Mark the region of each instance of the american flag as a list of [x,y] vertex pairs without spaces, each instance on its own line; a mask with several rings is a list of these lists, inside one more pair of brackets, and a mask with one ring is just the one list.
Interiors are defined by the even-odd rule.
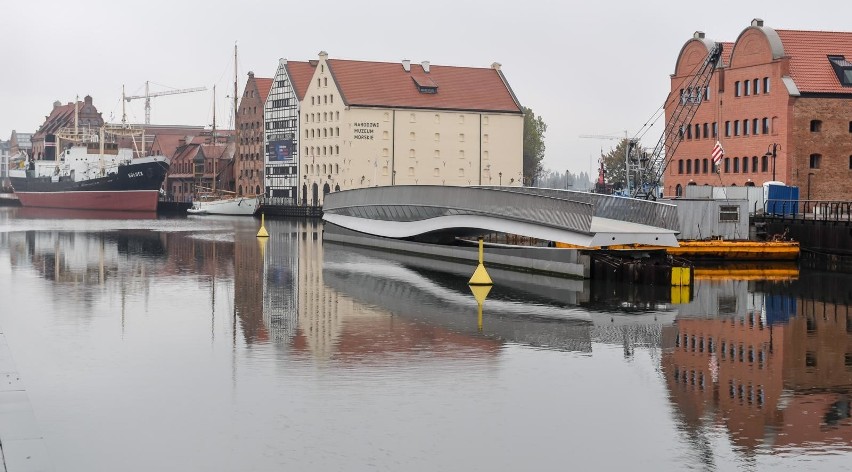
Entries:
[[724,151],[719,141],[717,140],[711,154],[714,165],[719,165],[724,155]]

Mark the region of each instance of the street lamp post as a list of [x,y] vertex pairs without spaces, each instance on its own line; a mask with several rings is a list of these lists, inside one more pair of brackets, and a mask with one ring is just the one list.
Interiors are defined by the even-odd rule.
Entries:
[[502,186],[502,172],[498,172],[499,180],[499,185]]
[[807,213],[809,209],[810,205],[811,193],[810,194],[811,184],[811,177],[815,175],[815,173],[811,172],[809,172],[807,176],[807,197],[805,213]]
[[780,146],[776,143],[771,143],[769,147],[765,156],[772,158],[772,181],[776,181],[776,162],[777,150]]

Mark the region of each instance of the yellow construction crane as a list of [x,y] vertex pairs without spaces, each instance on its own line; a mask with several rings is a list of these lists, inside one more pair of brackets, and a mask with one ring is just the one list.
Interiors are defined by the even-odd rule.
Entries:
[[131,100],[145,98],[145,125],[150,124],[150,116],[151,108],[150,99],[153,97],[176,94],[187,93],[207,90],[207,87],[197,87],[193,88],[169,90],[158,92],[149,93],[149,82],[145,81],[145,95],[127,96],[123,98],[128,102]]

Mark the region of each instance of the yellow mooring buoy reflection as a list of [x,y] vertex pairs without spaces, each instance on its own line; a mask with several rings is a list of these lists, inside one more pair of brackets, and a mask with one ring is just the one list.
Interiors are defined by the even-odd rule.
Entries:
[[485,300],[493,285],[468,285],[475,298],[477,302],[478,306],[478,330],[482,332],[483,326],[483,304]]
[[265,238],[269,237],[269,235],[265,227],[265,215],[266,214],[262,213],[262,219],[261,226],[256,236],[256,237],[261,238]]
[[478,304],[478,329],[482,332],[483,325],[482,316],[483,304],[488,294],[493,286],[493,282],[486,270],[484,266],[484,242],[482,238],[479,238],[479,251],[478,266],[469,281],[469,287],[473,294]]

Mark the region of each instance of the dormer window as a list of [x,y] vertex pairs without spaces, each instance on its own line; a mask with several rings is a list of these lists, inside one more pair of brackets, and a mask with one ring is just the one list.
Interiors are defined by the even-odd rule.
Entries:
[[438,86],[430,77],[423,75],[412,75],[412,79],[413,79],[420,93],[429,94],[436,94]]
[[848,87],[852,87],[852,62],[846,60],[844,56],[840,55],[829,55],[828,58],[842,86]]

